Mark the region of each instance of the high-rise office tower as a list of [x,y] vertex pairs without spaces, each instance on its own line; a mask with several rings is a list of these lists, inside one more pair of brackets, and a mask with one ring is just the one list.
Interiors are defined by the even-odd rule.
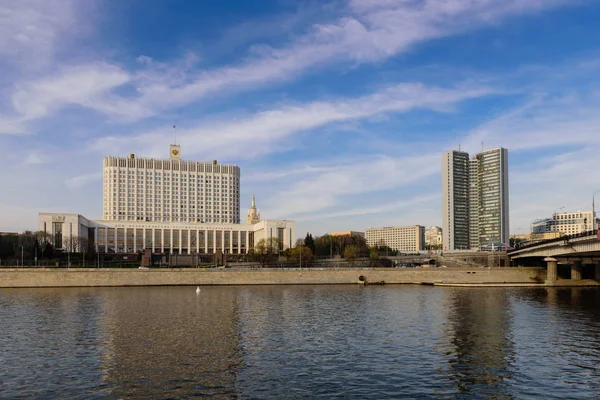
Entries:
[[508,175],[508,150],[503,148],[496,148],[478,153],[471,162],[476,163],[477,174],[471,173],[469,178],[473,183],[470,187],[476,187],[477,208],[476,215],[470,218],[476,221],[477,230],[470,233],[472,245],[478,243],[480,247],[498,243],[507,244],[509,240],[509,198]]
[[240,224],[240,168],[235,165],[223,165],[216,162],[181,161],[181,150],[179,145],[170,145],[170,159],[136,158],[133,154],[128,157],[105,157],[103,164],[103,220],[109,220],[159,222],[230,223]]
[[443,220],[442,225],[443,249],[447,250],[454,249],[465,249],[469,248],[469,157],[468,153],[459,151],[444,152],[442,158],[442,180],[443,184],[442,197],[443,204],[442,215]]
[[508,150],[503,148],[496,148],[478,153],[470,161],[467,153],[458,151],[444,152],[442,158],[442,186],[443,245],[445,250],[474,249],[487,246],[505,244],[509,241],[509,202],[508,179]]

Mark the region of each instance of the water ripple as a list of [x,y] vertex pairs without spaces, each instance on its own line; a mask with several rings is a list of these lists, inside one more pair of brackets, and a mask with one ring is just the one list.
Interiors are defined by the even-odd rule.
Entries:
[[0,290],[0,319],[3,328],[0,337],[0,398],[216,398],[304,399],[308,398],[381,399],[415,398],[472,399],[600,398],[600,289],[561,289],[445,288],[417,286],[356,287],[352,286],[270,286],[266,287],[206,287],[199,296],[189,287],[40,289]]

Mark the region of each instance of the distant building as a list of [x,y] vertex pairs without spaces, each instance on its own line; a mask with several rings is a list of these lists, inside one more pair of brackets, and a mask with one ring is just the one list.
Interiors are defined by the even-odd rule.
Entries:
[[434,226],[432,226],[425,231],[425,245],[434,246],[438,246],[442,244],[442,228]]
[[331,231],[330,236],[356,236],[360,237],[365,238],[365,234],[364,232],[354,231],[342,231],[338,232],[332,232]]
[[260,222],[260,212],[256,207],[254,193],[252,196],[252,200],[251,207],[248,213],[247,220],[247,224],[255,224],[259,222]]
[[542,218],[544,219],[539,219],[532,222],[530,232],[533,234],[540,234],[550,232],[552,231],[552,218]]
[[454,151],[444,152],[442,156],[442,213],[443,249],[449,251],[460,249],[478,248],[491,245],[506,244],[509,239],[509,203],[508,180],[508,150],[500,147],[478,153],[470,161],[468,152]]
[[565,235],[570,235],[588,231],[595,230],[600,225],[600,219],[598,219],[593,211],[575,211],[571,212],[554,213],[551,218],[545,218],[534,221],[531,225],[531,232],[536,234],[552,232],[559,232]]
[[386,246],[394,250],[397,250],[403,252],[418,252],[425,249],[425,227],[417,225],[416,226],[398,227],[368,228],[366,231],[366,239],[367,243],[370,247],[379,246]]

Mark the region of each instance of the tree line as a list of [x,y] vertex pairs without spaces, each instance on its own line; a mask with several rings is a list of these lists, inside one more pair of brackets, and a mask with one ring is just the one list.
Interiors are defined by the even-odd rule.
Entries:
[[353,235],[335,236],[327,234],[314,238],[311,233],[307,233],[305,239],[299,239],[293,248],[289,248],[282,251],[280,241],[276,238],[261,239],[249,252],[250,259],[258,263],[262,266],[276,262],[279,256],[283,256],[290,260],[297,262],[301,265],[303,263],[307,264],[316,259],[335,258],[342,258],[351,264],[359,259],[369,258],[371,266],[377,266],[383,263],[382,256],[394,256],[398,255],[398,251],[390,248],[382,244],[371,247],[367,245],[365,238]]

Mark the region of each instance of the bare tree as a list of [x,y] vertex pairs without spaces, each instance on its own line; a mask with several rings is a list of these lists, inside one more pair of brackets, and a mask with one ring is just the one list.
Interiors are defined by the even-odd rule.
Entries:
[[264,267],[270,262],[275,261],[276,257],[279,252],[280,245],[280,241],[276,238],[269,238],[267,239],[261,239],[255,246],[251,251],[250,256],[252,260],[257,262],[262,266],[260,267]]
[[74,235],[70,235],[63,237],[63,248],[66,252],[71,253],[77,252],[78,251],[79,241],[79,237]]

